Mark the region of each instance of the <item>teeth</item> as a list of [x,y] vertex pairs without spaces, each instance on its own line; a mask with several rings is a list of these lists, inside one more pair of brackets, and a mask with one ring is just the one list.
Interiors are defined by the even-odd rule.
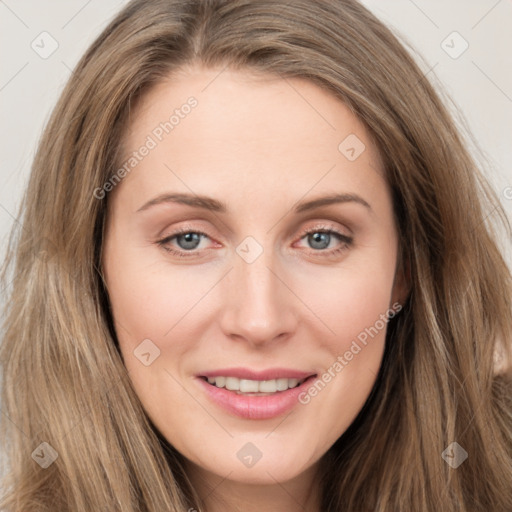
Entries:
[[229,390],[244,393],[274,393],[297,387],[297,385],[302,383],[305,379],[301,380],[294,378],[282,378],[270,380],[258,381],[256,380],[240,379],[233,377],[228,377],[221,376],[217,377],[208,377],[208,382],[213,385],[220,388],[224,387]]
[[226,386],[226,378],[224,377],[218,377],[214,378],[209,378],[208,380],[210,384],[213,384],[220,388],[222,388]]
[[[258,381],[242,379],[239,382],[239,390],[244,393],[253,392],[259,392],[259,383]],[[233,388],[236,384],[237,383],[233,383]]]

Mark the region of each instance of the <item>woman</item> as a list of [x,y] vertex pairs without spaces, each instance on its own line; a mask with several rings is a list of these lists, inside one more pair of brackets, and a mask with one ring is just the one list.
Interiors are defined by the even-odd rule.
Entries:
[[468,154],[446,110],[416,65],[390,32],[357,2],[139,1],[130,2],[89,49],[77,67],[50,120],[37,153],[23,209],[23,228],[10,256],[15,271],[0,357],[3,373],[3,430],[11,466],[3,506],[7,511],[186,510],[431,511],[507,511],[512,505],[511,301],[511,278],[487,219],[488,211],[503,214],[498,202]]

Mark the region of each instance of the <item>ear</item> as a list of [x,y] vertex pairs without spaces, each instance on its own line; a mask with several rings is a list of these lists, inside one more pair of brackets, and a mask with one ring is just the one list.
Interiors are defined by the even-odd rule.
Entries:
[[495,342],[493,357],[493,375],[504,375],[511,379],[512,379],[512,343],[508,343],[504,341],[503,336],[498,336]]

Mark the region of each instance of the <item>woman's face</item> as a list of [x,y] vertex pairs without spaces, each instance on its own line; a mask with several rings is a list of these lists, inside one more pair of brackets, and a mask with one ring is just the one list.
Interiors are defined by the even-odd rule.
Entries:
[[290,480],[310,470],[354,420],[372,389],[382,361],[388,310],[403,299],[402,280],[395,275],[398,245],[391,200],[379,155],[364,126],[341,101],[306,80],[262,77],[246,72],[192,67],[155,87],[132,112],[131,124],[124,139],[124,178],[110,193],[103,265],[121,352],[132,383],[149,417],[166,439],[186,457],[194,470],[240,482],[272,483]]

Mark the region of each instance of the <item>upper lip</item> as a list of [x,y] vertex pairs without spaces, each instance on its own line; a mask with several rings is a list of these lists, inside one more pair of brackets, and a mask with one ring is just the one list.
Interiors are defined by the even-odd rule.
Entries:
[[317,374],[314,372],[307,372],[286,368],[272,368],[264,370],[254,370],[247,368],[237,367],[239,368],[230,368],[218,369],[204,372],[198,375],[200,377],[219,377],[217,376],[234,377],[239,379],[256,380],[260,381],[265,380],[272,380],[281,378],[298,379],[304,379]]

